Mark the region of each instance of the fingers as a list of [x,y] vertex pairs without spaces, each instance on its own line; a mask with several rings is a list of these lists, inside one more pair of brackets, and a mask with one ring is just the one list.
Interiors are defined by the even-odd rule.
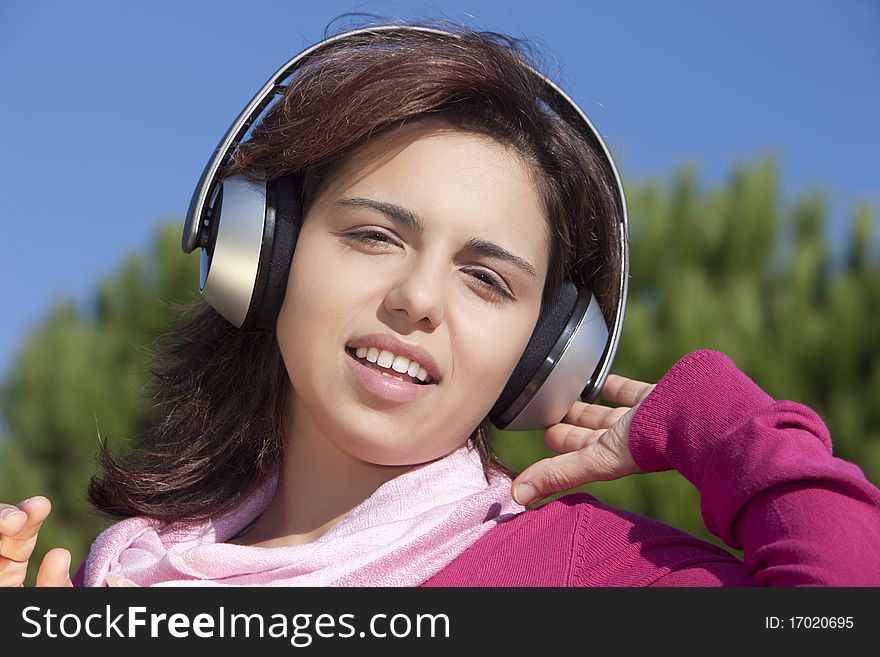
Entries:
[[646,397],[657,385],[613,374],[609,374],[603,386],[600,396],[607,401],[614,403],[621,404],[629,407],[633,407]]
[[71,560],[71,555],[66,549],[60,548],[55,548],[46,553],[37,575],[36,584],[37,587],[72,587],[72,584],[69,573]]
[[23,586],[26,577],[28,561],[33,551],[41,525],[51,510],[51,504],[47,498],[38,496],[24,501],[15,506],[0,503],[0,586],[5,587]]
[[[612,408],[602,405],[575,401],[560,423],[593,430],[610,428],[647,397],[657,385],[630,379],[616,375],[609,374],[601,395],[610,402],[624,405]],[[582,442],[594,436],[588,432],[571,431],[568,433],[548,430],[548,446],[559,451],[570,451],[580,448]]]
[[544,459],[530,466],[513,481],[512,494],[517,503],[524,505],[583,484],[599,481],[609,481],[642,471],[634,462],[626,441],[630,423],[639,405],[657,385],[609,373],[602,389],[601,398],[621,406],[613,408],[576,401],[561,422],[549,427],[544,434],[544,444],[561,455]]
[[624,406],[613,408],[600,405],[575,401],[561,422],[591,429],[608,429],[629,411],[629,407]]
[[0,588],[15,587],[22,587],[26,578],[28,561],[18,562],[0,557]]
[[544,442],[548,448],[560,453],[567,453],[580,450],[599,439],[606,430],[568,424],[563,422],[552,426],[545,431]]
[[0,503],[0,537],[5,536],[16,535],[24,528],[28,518],[27,514],[15,506]]
[[[587,483],[598,481],[608,481],[641,471],[632,459],[626,444],[625,437],[621,437],[618,424],[611,429],[602,431],[590,430],[583,434],[584,446],[579,449],[541,460],[531,465],[514,480],[512,487],[513,498],[520,504],[524,505],[562,491]],[[585,432],[582,428],[571,427],[575,431]]]
[[[34,547],[40,527],[51,511],[51,503],[46,497],[36,496],[21,503],[16,507],[5,505],[0,514],[13,510],[0,524],[0,557],[19,562],[25,562],[29,559]],[[24,512],[27,516],[23,519],[15,510]]]

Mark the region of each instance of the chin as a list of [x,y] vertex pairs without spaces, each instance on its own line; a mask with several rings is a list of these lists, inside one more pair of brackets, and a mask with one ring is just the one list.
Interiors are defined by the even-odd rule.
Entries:
[[383,466],[399,466],[418,465],[444,457],[465,443],[485,414],[472,422],[463,425],[459,431],[455,426],[463,419],[453,415],[439,421],[436,416],[429,418],[422,412],[414,419],[401,408],[385,410],[370,409],[359,403],[341,404],[332,409],[335,414],[335,430],[330,431],[338,448],[365,462]]
[[408,431],[398,427],[382,431],[374,425],[369,433],[359,430],[342,431],[337,435],[338,447],[361,461],[380,466],[399,467],[417,465],[438,459],[454,450],[455,444],[447,449],[430,449],[420,437],[420,432]]
[[413,466],[435,460],[446,454],[449,450],[437,453],[420,450],[414,450],[412,445],[398,444],[378,444],[373,441],[362,445],[352,446],[349,452],[365,462],[380,466],[396,467]]

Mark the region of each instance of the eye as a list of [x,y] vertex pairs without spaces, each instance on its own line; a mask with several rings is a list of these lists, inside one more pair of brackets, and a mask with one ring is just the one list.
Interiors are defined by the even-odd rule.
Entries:
[[395,244],[395,240],[391,236],[384,232],[376,230],[366,230],[362,231],[355,231],[347,233],[346,236],[350,240],[370,246],[375,246],[387,244],[391,245]]
[[507,301],[513,298],[499,278],[482,269],[470,270],[468,272],[474,280],[478,281],[480,285],[491,297],[494,301]]
[[[471,269],[465,270],[484,292],[493,303],[511,301],[514,297],[509,291],[502,279],[485,269]],[[361,230],[346,233],[345,238],[351,241],[359,243],[376,250],[382,250],[386,247],[396,245],[396,240],[386,232],[378,230]]]

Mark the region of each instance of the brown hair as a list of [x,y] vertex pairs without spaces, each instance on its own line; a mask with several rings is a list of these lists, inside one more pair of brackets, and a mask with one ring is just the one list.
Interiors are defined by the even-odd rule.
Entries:
[[[521,42],[506,36],[443,23],[438,25],[454,37],[410,30],[366,32],[325,46],[301,65],[284,94],[267,112],[222,172],[224,176],[240,173],[269,180],[295,172],[303,177],[302,202],[305,210],[339,163],[373,134],[393,126],[431,116],[441,116],[457,128],[485,135],[516,150],[530,165],[550,223],[551,244],[544,301],[565,277],[594,291],[609,325],[613,324],[618,301],[621,262],[617,228],[620,210],[614,193],[615,181],[602,155],[540,100],[537,82],[519,63],[530,61]],[[284,449],[283,408],[290,386],[274,332],[238,330],[201,300],[179,308],[180,323],[156,343],[150,388],[164,418],[124,460],[112,456],[105,442],[98,456],[104,475],[93,477],[88,490],[89,502],[107,515],[118,518],[144,514],[168,521],[199,520],[226,512],[252,491],[282,459]],[[481,455],[485,469],[516,476],[495,454],[489,443],[491,424],[486,417],[469,438]]]

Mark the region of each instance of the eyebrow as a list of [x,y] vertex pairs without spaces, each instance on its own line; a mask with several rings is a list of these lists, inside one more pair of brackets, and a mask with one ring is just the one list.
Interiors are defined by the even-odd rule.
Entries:
[[[414,232],[422,234],[425,229],[425,222],[415,213],[408,209],[393,203],[383,202],[361,197],[338,199],[336,205],[351,207],[368,207],[380,212],[396,223],[404,226]],[[537,277],[535,268],[523,258],[492,242],[476,238],[470,238],[465,245],[465,249],[489,258],[495,259],[510,263],[533,277]]]

